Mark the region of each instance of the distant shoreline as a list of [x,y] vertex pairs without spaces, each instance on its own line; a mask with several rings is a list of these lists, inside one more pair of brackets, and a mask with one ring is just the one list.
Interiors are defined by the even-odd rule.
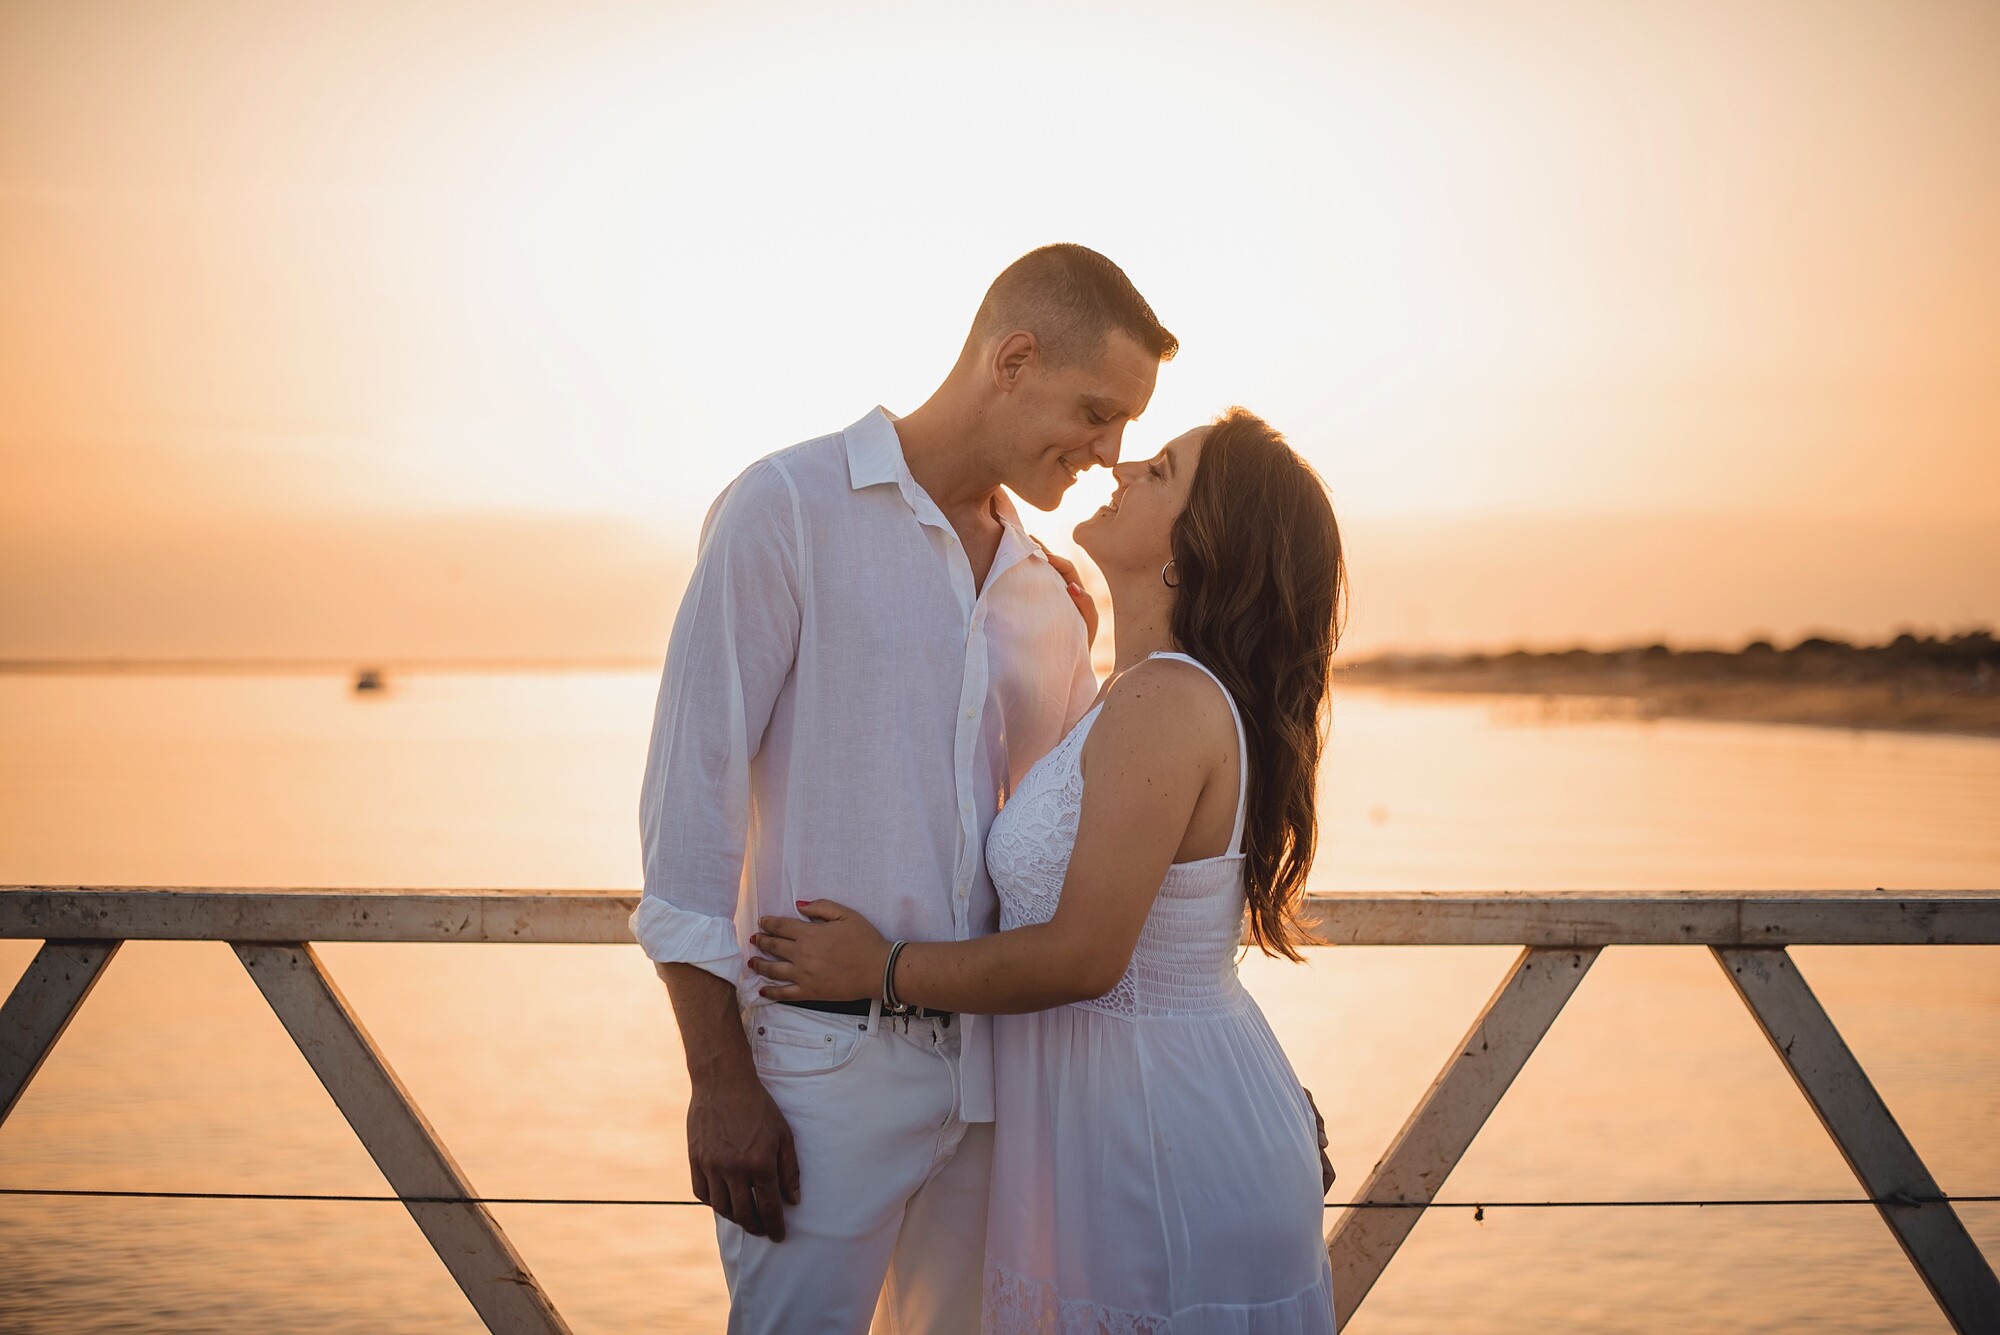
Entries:
[[72,658],[0,659],[0,674],[275,674],[284,673],[349,676],[366,669],[388,674],[484,672],[505,673],[659,670],[662,661],[656,657],[607,656],[575,658],[534,657],[442,658],[349,657],[345,658]]
[[[1905,635],[1878,647],[1812,638],[1783,650],[1759,641],[1735,651],[1677,650],[1660,644],[1611,650],[1513,651],[1496,654],[1390,654],[1339,667],[1336,684],[1436,693],[1535,696],[1600,716],[1647,719],[1671,717],[2000,738],[2000,645],[1984,630],[1940,640]],[[610,656],[593,658],[0,658],[0,675],[329,675],[353,680],[360,674],[532,673],[660,670],[657,657]]]
[[1604,711],[1619,717],[1701,719],[1931,733],[2000,738],[2000,646],[1986,630],[1940,639],[1903,635],[1881,646],[1860,646],[1814,637],[1782,650],[1760,640],[1736,651],[1676,650],[1661,644],[1611,650],[1515,651],[1494,655],[1388,655],[1347,666],[1337,676],[1340,683],[1445,693],[1536,695],[1551,700],[1596,698],[1622,706]]

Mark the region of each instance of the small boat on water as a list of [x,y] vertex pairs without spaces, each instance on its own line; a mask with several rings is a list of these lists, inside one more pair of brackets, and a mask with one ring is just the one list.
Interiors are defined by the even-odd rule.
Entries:
[[377,667],[361,667],[355,673],[352,684],[352,691],[357,694],[380,692],[385,689],[385,680],[383,670]]

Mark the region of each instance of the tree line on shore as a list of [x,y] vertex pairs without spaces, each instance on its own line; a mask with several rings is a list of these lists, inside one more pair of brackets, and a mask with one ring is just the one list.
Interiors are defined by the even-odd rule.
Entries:
[[1579,647],[1544,652],[1518,648],[1499,653],[1429,654],[1387,654],[1352,666],[1363,675],[1439,672],[1508,672],[1527,669],[1581,673],[1611,671],[1659,676],[1784,680],[1885,681],[1909,677],[1962,678],[1981,690],[2000,673],[2000,645],[1990,628],[1982,627],[1946,636],[1901,633],[1883,644],[1863,645],[1823,635],[1809,635],[1782,649],[1766,639],[1755,639],[1739,649],[1679,648],[1663,643],[1598,650]]

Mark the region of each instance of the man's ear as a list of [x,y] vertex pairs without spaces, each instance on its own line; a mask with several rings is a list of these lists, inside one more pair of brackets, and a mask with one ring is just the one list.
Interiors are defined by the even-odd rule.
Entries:
[[1039,363],[1039,346],[1035,335],[1031,331],[1017,330],[1005,336],[995,348],[992,363],[996,385],[1003,393],[1014,391],[1028,368]]

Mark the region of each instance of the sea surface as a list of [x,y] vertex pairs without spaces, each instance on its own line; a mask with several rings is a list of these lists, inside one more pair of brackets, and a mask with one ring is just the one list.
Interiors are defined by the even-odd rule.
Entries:
[[[636,802],[655,685],[650,672],[395,677],[381,698],[358,698],[338,675],[0,675],[0,883],[402,887],[637,886]],[[2000,887],[2000,742],[1544,712],[1534,701],[1347,692],[1337,699],[1316,889]],[[332,945],[319,953],[477,1189],[497,1196],[685,1198],[685,1074],[667,999],[637,947]],[[1686,947],[1607,950],[1442,1192],[1452,1201],[1849,1196],[1858,1186],[1706,951]],[[1515,1331],[1937,1331],[1946,1325],[1875,1212],[1863,1207],[1432,1210],[1347,1327],[1357,1335]],[[0,1134],[0,1186],[381,1193],[386,1184],[224,943],[135,943],[124,948]],[[480,1324],[406,1213],[395,1204],[0,1198],[0,1328],[12,1332],[477,1332]],[[1510,948],[1316,950],[1303,967],[1249,957],[1243,972],[1328,1118],[1339,1198],[1356,1190],[1517,952]],[[1797,949],[1798,964],[1947,1192],[2000,1195],[2000,948]],[[525,1260],[578,1331],[720,1330],[724,1298],[708,1214],[697,1208],[530,1205],[495,1208]],[[1989,1257],[2000,1259],[2000,1205],[1964,1205],[1961,1215]],[[0,987],[12,986],[37,943],[0,940]]]

